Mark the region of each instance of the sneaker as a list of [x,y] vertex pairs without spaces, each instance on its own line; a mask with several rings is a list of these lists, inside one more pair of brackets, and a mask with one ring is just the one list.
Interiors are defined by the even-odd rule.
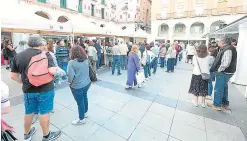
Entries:
[[201,107],[204,108],[206,107],[206,104],[205,103],[201,103]]
[[86,123],[86,120],[85,119],[81,120],[79,119],[75,119],[77,120],[72,121],[72,125],[81,125]]
[[200,105],[193,100],[192,101],[193,105],[196,107],[197,107],[199,106]]
[[84,115],[85,118],[88,118],[88,114],[87,111]]
[[212,96],[206,96],[206,99],[211,100],[212,100]]
[[125,88],[127,90],[131,89],[132,87],[127,85]]
[[120,73],[118,73],[118,75],[123,75]]
[[32,137],[36,131],[35,127],[32,127],[30,130],[29,134],[24,135],[24,141],[31,141],[32,139]]
[[55,132],[50,132],[50,134],[48,138],[43,137],[42,141],[53,141],[60,137],[60,136],[62,132],[61,131],[57,131]]
[[37,121],[39,117],[38,114],[34,114],[33,118],[32,123],[33,124]]

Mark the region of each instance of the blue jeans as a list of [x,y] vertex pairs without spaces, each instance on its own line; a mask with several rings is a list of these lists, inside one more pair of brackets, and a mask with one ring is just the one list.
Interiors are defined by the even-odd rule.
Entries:
[[155,74],[157,70],[158,61],[158,57],[155,57],[152,62],[153,70],[154,75]]
[[52,89],[50,90],[45,92],[37,93],[24,93],[24,98],[25,114],[29,114],[38,113],[41,115],[49,114],[53,109],[54,103],[54,97],[55,93],[54,89]]
[[144,72],[145,78],[148,78],[148,76],[151,76],[151,64],[146,64],[144,67]]
[[210,73],[210,78],[208,82],[208,95],[211,96],[213,91],[213,83],[211,82],[215,81],[215,77],[213,73]]
[[227,106],[229,105],[228,96],[228,82],[232,75],[230,74],[220,73],[216,73],[215,76],[216,80],[214,92],[214,101],[213,105],[216,106],[220,107],[221,106]]
[[175,61],[174,65],[176,66],[177,65],[179,53],[178,55],[177,53],[174,63]]
[[118,70],[118,74],[120,74],[120,64],[121,66],[120,60],[120,56],[115,56],[117,55],[113,56],[113,61],[112,70],[112,74],[116,73],[115,72],[116,66],[117,63]]
[[175,59],[176,58],[168,58],[167,63],[167,69],[168,73],[169,71],[173,72],[174,71]]
[[121,69],[124,70],[124,69],[127,70],[127,57],[128,56],[124,55],[119,56],[121,57]]
[[[67,70],[68,62],[62,62],[58,60],[57,59],[58,65],[59,67],[66,72],[67,72]],[[67,79],[66,76],[63,76],[62,79],[65,80]]]
[[161,63],[160,67],[163,68],[165,67],[165,57],[160,57],[160,65]]
[[86,86],[82,88],[76,89],[75,89],[71,87],[70,88],[76,102],[78,107],[79,119],[82,120],[84,119],[85,115],[85,114],[88,110],[88,102],[87,93],[90,87],[91,83]]
[[96,65],[96,66],[98,70],[101,64],[101,54],[99,55],[98,56],[97,64]]

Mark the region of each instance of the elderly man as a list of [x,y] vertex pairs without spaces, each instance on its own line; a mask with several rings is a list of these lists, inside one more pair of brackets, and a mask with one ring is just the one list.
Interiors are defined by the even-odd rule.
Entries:
[[231,42],[229,38],[221,38],[223,39],[218,39],[218,45],[220,48],[219,53],[218,53],[214,63],[213,64],[210,70],[210,72],[214,72],[216,77],[216,81],[214,93],[214,100],[213,105],[209,104],[207,105],[209,106],[213,106],[213,109],[219,111],[223,110],[220,108],[222,107],[228,110],[230,109],[229,105],[228,96],[228,82],[236,70],[237,58],[237,52],[235,47],[231,45]]
[[119,47],[120,53],[121,67],[122,70],[127,70],[127,58],[128,48],[127,44],[126,44],[122,41],[120,41],[120,43]]

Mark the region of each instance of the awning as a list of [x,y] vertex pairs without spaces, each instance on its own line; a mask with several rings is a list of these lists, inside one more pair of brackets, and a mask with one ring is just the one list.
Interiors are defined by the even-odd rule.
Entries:
[[215,37],[216,35],[225,34],[237,34],[239,31],[239,25],[247,22],[247,16],[245,16],[237,20],[232,22],[233,23],[230,23],[226,26],[211,33],[208,33],[202,36],[202,38],[211,37]]

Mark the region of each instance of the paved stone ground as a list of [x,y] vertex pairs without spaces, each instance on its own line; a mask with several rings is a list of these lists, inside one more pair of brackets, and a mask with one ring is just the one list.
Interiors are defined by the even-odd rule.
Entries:
[[[158,69],[157,74],[152,76],[152,80],[148,81],[145,87],[128,91],[124,90],[126,79],[126,71],[123,71],[123,76],[112,76],[108,69],[101,70],[99,77],[100,81],[92,85],[88,93],[89,103],[89,117],[85,125],[77,126],[72,126],[70,122],[78,116],[77,107],[69,88],[64,85],[56,90],[55,103],[55,111],[51,116],[51,130],[57,130],[59,129],[63,131],[62,136],[57,140],[62,141],[152,141],[242,141],[246,141],[247,135],[247,103],[244,97],[234,85],[230,85],[229,92],[229,97],[232,110],[230,111],[217,112],[209,108],[194,107],[191,102],[193,96],[187,93],[190,82],[192,66],[185,64],[179,64],[174,73],[166,73],[165,70]],[[16,128],[16,135],[21,141],[23,138],[23,121],[24,109],[20,87],[19,85],[12,82],[8,79],[8,72],[2,70],[2,80],[7,81],[6,83],[10,85],[12,95],[11,100],[12,104],[11,111],[8,115],[4,115],[3,118]],[[38,129],[32,141],[40,141],[42,137],[42,132],[38,122],[33,125]]]

